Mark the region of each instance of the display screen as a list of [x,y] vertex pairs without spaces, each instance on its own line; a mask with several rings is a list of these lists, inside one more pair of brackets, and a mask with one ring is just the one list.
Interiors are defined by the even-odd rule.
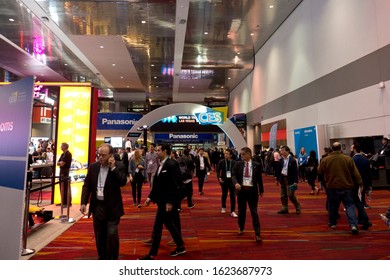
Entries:
[[113,148],[123,148],[123,141],[122,137],[111,137],[111,144]]

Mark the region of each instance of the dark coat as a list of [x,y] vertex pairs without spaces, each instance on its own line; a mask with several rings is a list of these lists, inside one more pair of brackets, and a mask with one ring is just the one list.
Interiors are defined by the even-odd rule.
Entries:
[[[262,168],[261,164],[253,160],[252,161],[252,182],[255,188],[257,185],[257,189],[260,194],[264,194],[264,189],[262,177]],[[232,178],[233,186],[237,183],[241,185],[242,185],[243,181],[243,177],[245,162],[243,161],[237,161],[234,166],[232,174]]]
[[[298,165],[296,159],[292,157],[290,157],[287,169],[288,184],[291,185],[295,183],[297,184],[298,182]],[[279,164],[276,176],[278,182],[280,182],[282,178],[281,179],[282,174],[281,173],[284,165],[284,161],[285,161],[284,157],[281,157],[278,164]]]
[[355,154],[352,158],[362,178],[364,188],[365,187],[371,187],[372,185],[371,168],[369,160],[361,154]]
[[179,165],[177,161],[170,158],[167,158],[163,165],[161,170],[158,175],[158,169],[154,178],[153,185],[150,193],[148,197],[149,198],[158,205],[161,206],[165,205],[167,203],[174,205],[176,205],[180,195],[180,189],[182,185]]
[[[121,191],[121,187],[125,186],[127,181],[127,175],[124,164],[117,161],[115,164],[116,168],[112,171],[109,169],[105,183],[104,188],[104,202],[106,205],[108,216],[114,220],[118,219],[124,215],[124,211],[122,198]],[[84,184],[82,188],[81,203],[86,205],[89,201],[90,205],[88,215],[89,216],[94,213],[96,209],[97,199],[97,192],[98,178],[100,170],[100,162],[95,162],[89,166],[87,175],[85,179]]]
[[224,160],[226,159],[221,159],[216,167],[216,173],[217,179],[221,178],[224,182],[226,178],[226,173],[227,169],[232,172],[235,165],[236,161],[232,159],[230,161]]
[[[196,170],[196,174],[198,177],[200,173],[201,175],[200,166],[200,159],[198,154],[197,156],[196,156],[194,161],[195,161]],[[210,164],[207,158],[206,157],[202,157],[204,158],[204,163],[205,167],[204,172],[207,172],[207,170],[211,170]]]

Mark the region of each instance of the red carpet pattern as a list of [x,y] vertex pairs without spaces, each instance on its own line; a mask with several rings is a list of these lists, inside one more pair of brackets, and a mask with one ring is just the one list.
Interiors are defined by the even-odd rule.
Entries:
[[[275,183],[273,177],[263,177],[265,185],[265,193],[259,202],[259,214],[261,225],[261,231],[262,243],[255,242],[249,209],[247,213],[246,227],[242,236],[237,235],[238,226],[237,219],[231,217],[229,212],[221,214],[221,191],[214,172],[210,174],[209,181],[205,183],[204,190],[205,195],[199,196],[197,189],[197,182],[194,178],[194,198],[195,208],[189,210],[185,200],[182,204],[183,213],[181,213],[182,231],[187,253],[174,258],[181,260],[233,260],[238,259],[261,260],[371,260],[390,259],[390,251],[388,247],[388,241],[390,230],[380,219],[379,214],[384,212],[390,204],[390,189],[374,189],[372,199],[369,203],[372,208],[367,211],[373,225],[368,231],[360,230],[358,236],[351,235],[343,208],[339,208],[341,216],[337,229],[330,229],[327,224],[328,220],[325,208],[326,195],[322,191],[318,196],[309,195],[310,187],[305,183],[300,183],[297,195],[302,207],[302,215],[296,215],[295,210],[290,203],[290,215],[280,215],[276,213],[281,207],[279,192],[279,187]],[[155,205],[139,208],[132,206],[131,188],[127,185],[123,190],[123,198],[125,206],[125,215],[121,220],[119,229],[120,233],[120,259],[127,260],[136,259],[148,252],[149,247],[141,241],[150,238],[156,207]],[[62,260],[97,260],[92,224],[92,219],[82,219],[31,258],[35,260]],[[172,259],[168,253],[175,248],[166,244],[171,240],[168,232],[165,228],[157,260]],[[143,196],[142,200],[146,199],[150,187],[146,183],[143,187]],[[231,209],[229,197],[227,203],[227,210]]]

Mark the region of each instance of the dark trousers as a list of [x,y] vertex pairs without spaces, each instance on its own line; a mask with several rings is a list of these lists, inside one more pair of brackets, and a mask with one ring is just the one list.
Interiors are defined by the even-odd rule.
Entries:
[[239,228],[242,232],[245,228],[246,216],[246,211],[247,203],[249,208],[252,219],[253,228],[256,236],[260,236],[260,223],[257,210],[258,202],[258,193],[255,187],[251,187],[246,190],[242,188],[237,194],[238,206],[238,222]]
[[143,177],[141,177],[135,176],[134,178],[133,176],[133,181],[131,182],[132,190],[132,196],[134,204],[141,204],[141,198],[143,182],[144,182]]
[[340,189],[328,187],[327,189],[328,201],[328,205],[329,225],[336,225],[337,223],[338,209],[342,201],[346,210],[346,215],[350,226],[357,226],[358,224],[356,213],[356,208],[353,200],[352,189]]
[[234,187],[231,179],[225,179],[223,183],[219,184],[221,185],[222,193],[221,201],[222,205],[222,208],[226,208],[226,203],[228,194],[229,192],[230,198],[231,213],[235,211],[236,202],[235,193],[235,189]]
[[108,216],[107,217],[107,212],[105,207],[104,202],[98,202],[97,204],[95,213],[93,213],[93,223],[95,236],[96,246],[99,258],[99,260],[117,260],[119,255],[119,241],[118,226],[121,219],[110,220]]
[[291,192],[288,182],[288,177],[286,176],[282,176],[280,182],[281,191],[280,196],[281,196],[282,208],[284,210],[288,210],[288,200],[290,199],[291,203],[292,202],[296,209],[297,210],[301,209],[301,208],[300,204],[295,195],[295,191]]
[[177,226],[177,219],[180,219],[179,214],[176,208],[178,207],[174,207],[170,212],[166,212],[165,204],[163,205],[158,205],[157,211],[153,228],[152,237],[152,245],[148,255],[155,256],[157,255],[161,240],[162,234],[163,224],[171,235],[178,248],[184,245],[183,239],[182,239],[180,231]]
[[197,174],[198,180],[198,187],[199,193],[203,192],[203,189],[206,172],[206,169],[202,170],[199,170],[199,174]]
[[185,184],[184,185],[185,190],[186,194],[185,192],[187,199],[187,203],[188,207],[191,207],[193,204],[192,198],[193,196],[193,186],[192,179],[191,181]]
[[[357,210],[358,216],[358,222],[364,224],[364,225],[368,225],[369,221],[369,219],[364,207],[364,203],[359,199],[358,193],[359,187],[355,187],[352,191],[353,199],[355,206]],[[362,197],[365,195],[362,191]]]
[[307,174],[306,169],[307,165],[305,164],[301,164],[303,165],[299,165],[298,170],[300,179],[303,181],[307,180]]
[[60,174],[60,178],[61,182],[60,183],[61,201],[63,205],[68,205],[68,201],[70,206],[72,203],[71,188],[70,186],[69,169],[66,173],[66,171],[61,171]]

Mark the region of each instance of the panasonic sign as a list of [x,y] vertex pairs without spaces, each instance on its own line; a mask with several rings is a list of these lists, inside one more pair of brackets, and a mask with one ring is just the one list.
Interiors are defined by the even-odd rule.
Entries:
[[142,118],[143,114],[125,113],[98,113],[98,120],[97,129],[100,130],[130,130],[137,121]]

